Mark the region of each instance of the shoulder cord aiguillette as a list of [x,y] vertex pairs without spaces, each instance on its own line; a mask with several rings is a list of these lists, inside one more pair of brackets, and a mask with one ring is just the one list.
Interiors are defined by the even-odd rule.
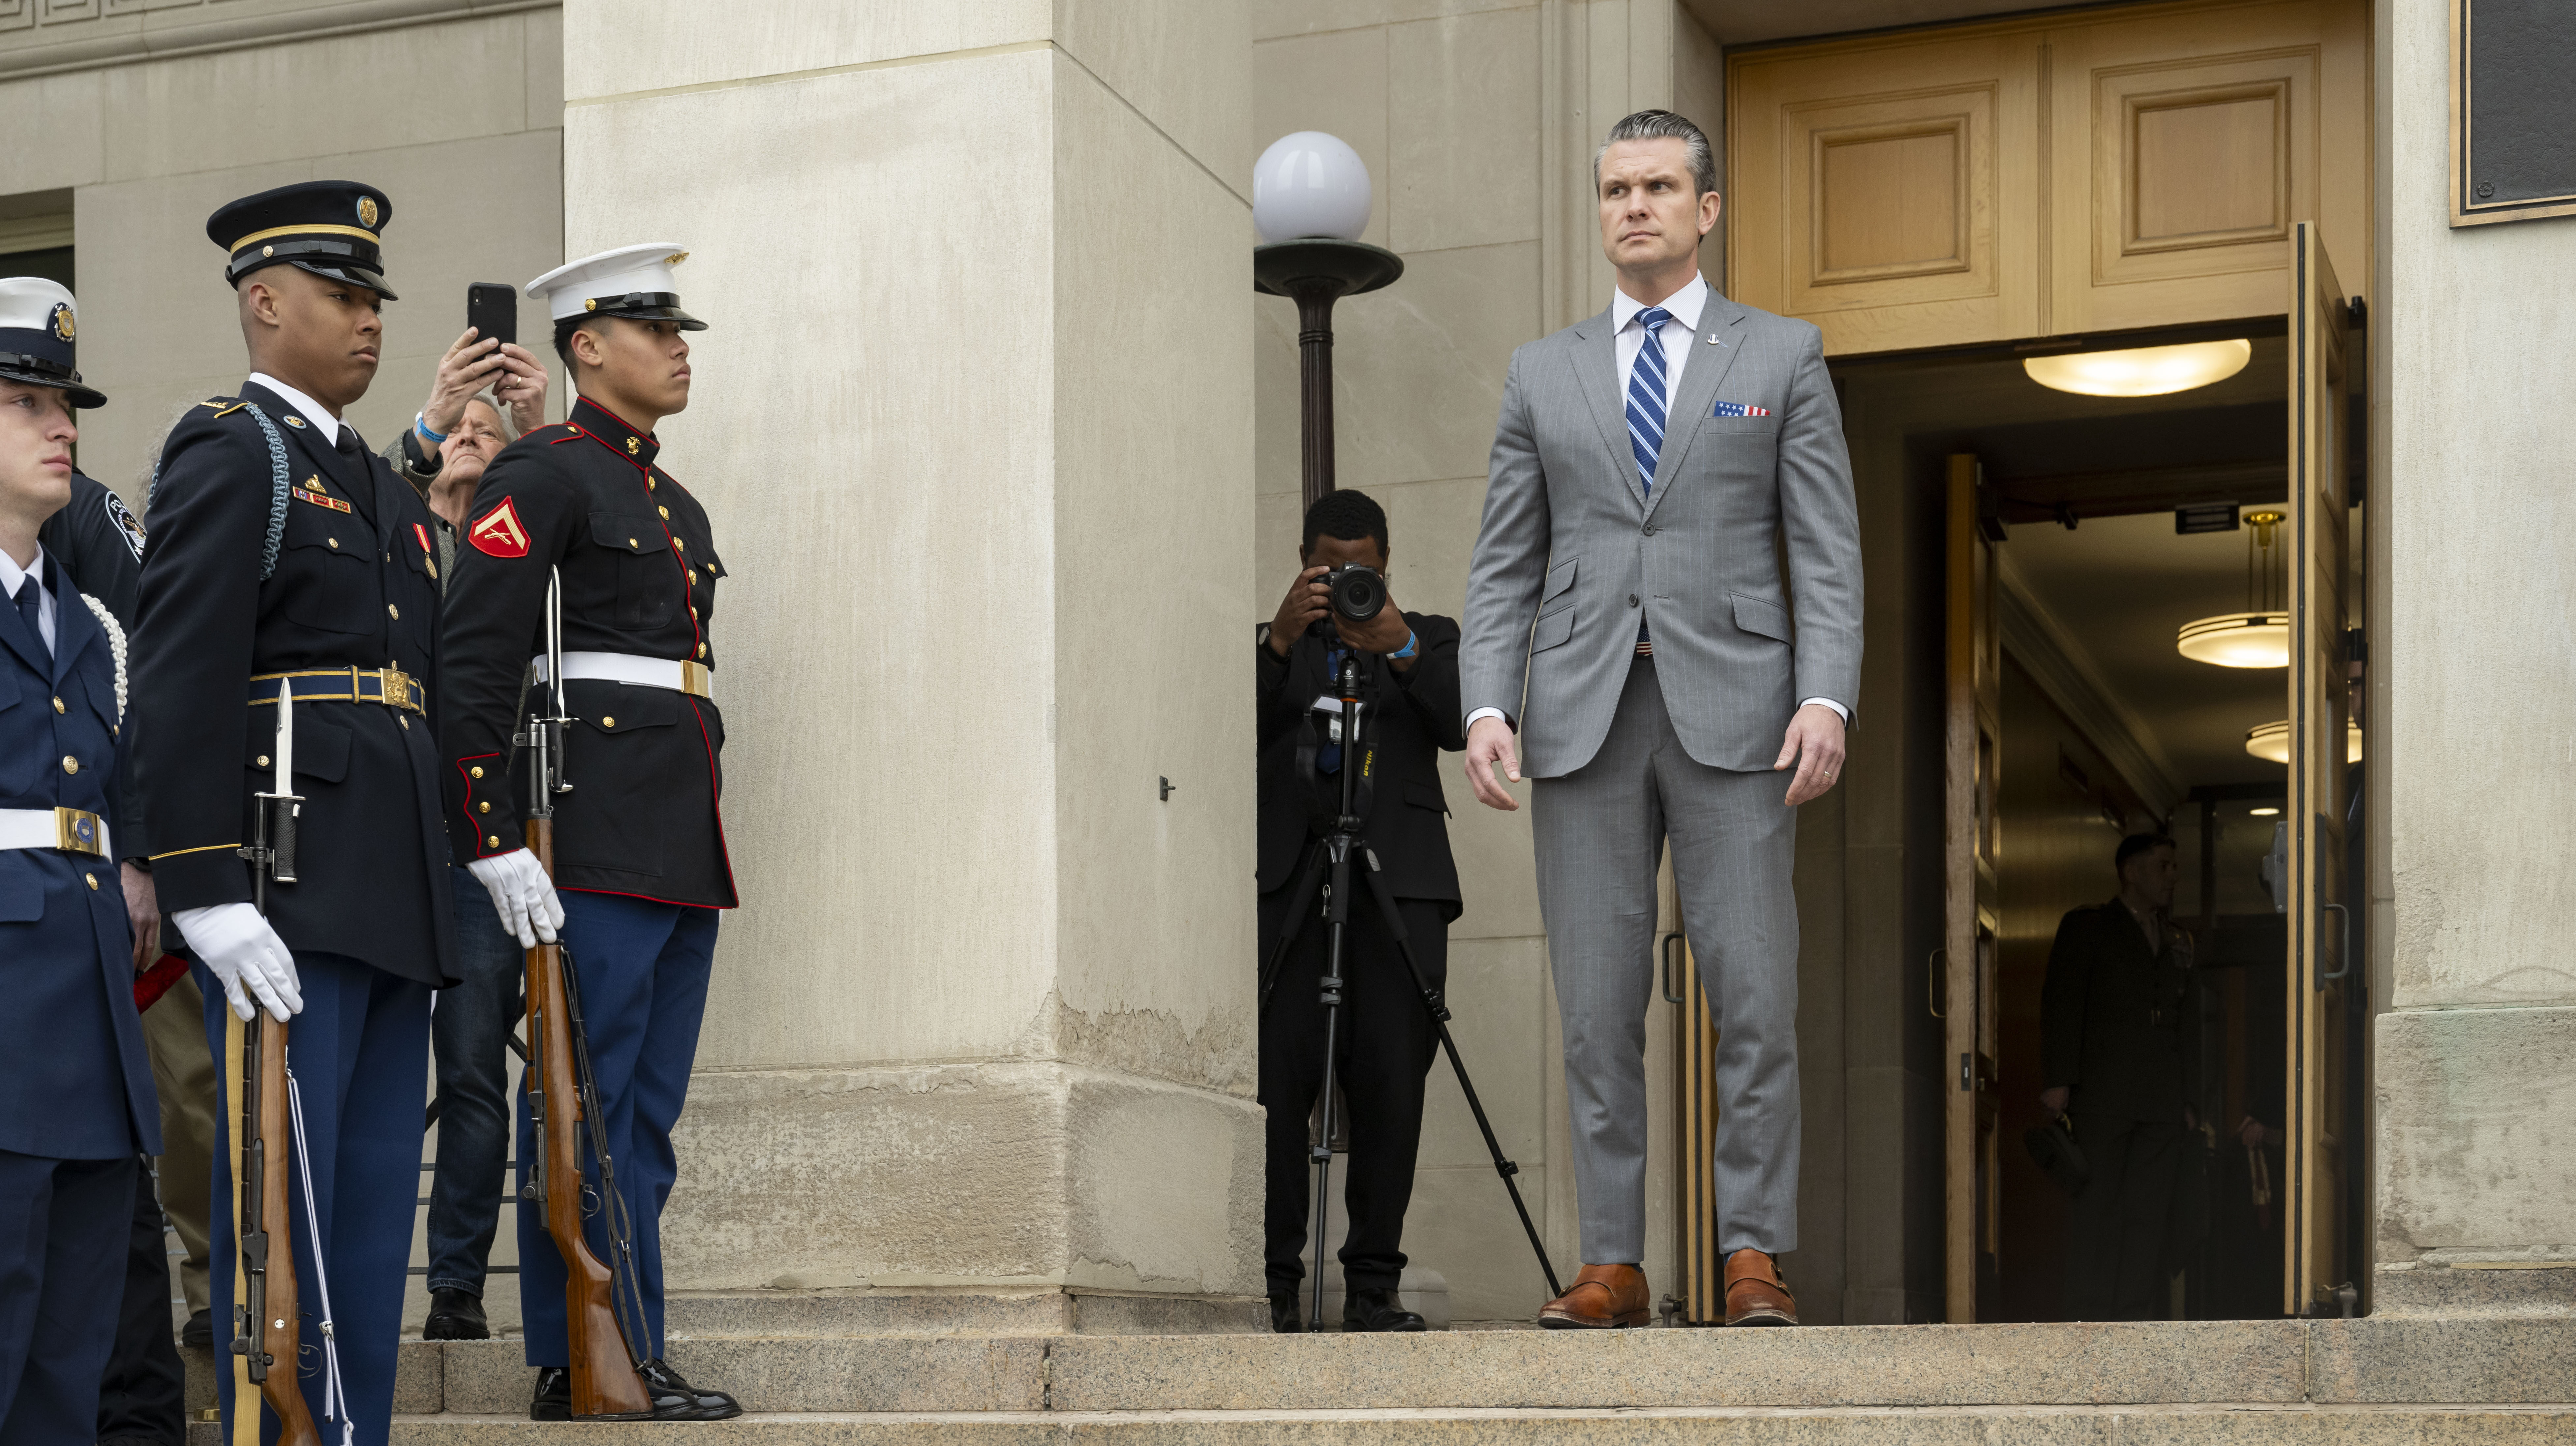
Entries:
[[82,594],[81,598],[102,626],[108,638],[112,655],[118,720],[120,725],[126,710],[128,691],[128,643],[123,629],[103,602],[93,595]]
[[[274,573],[282,538],[290,485],[290,472],[281,435],[256,403],[244,402],[239,405],[254,417],[266,441],[272,469],[272,493],[270,515],[266,530],[259,579],[265,583]],[[159,465],[156,459],[151,479],[147,484],[146,513],[150,513],[158,483]]]

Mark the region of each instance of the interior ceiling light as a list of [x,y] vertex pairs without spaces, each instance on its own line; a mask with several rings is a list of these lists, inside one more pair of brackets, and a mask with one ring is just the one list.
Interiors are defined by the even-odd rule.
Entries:
[[2278,807],[2256,807],[2249,810],[2249,817],[2276,817],[2282,812]]
[[2134,397],[2170,394],[2206,386],[2231,377],[2247,365],[2251,354],[2250,340],[2237,339],[2104,351],[2074,352],[2024,358],[2025,371],[2034,381],[2056,390],[2094,396]]
[[2274,509],[2247,512],[2246,610],[2205,617],[2185,623],[2178,629],[2177,648],[2184,658],[2219,666],[2249,669],[2286,667],[2289,661],[2290,621],[2286,610],[2286,581],[2282,574],[2286,549],[2276,549],[2273,542],[2286,514]]
[[[2289,762],[2290,743],[2288,722],[2284,720],[2260,725],[2248,731],[2244,748],[2249,755],[2285,766]],[[2346,763],[2361,761],[2363,750],[2363,737],[2361,728],[2348,720],[2346,736],[2347,746]]]
[[2287,667],[2290,620],[2285,612],[2238,612],[2207,617],[2184,624],[2179,631],[2177,646],[2182,657],[2224,667],[2250,669]]

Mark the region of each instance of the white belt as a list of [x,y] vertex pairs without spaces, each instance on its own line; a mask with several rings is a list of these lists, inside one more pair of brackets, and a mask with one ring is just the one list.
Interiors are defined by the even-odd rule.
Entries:
[[[692,660],[674,660],[600,651],[570,651],[563,654],[564,680],[599,680],[678,691],[699,697],[712,698],[712,670]],[[541,654],[532,660],[535,680],[541,684],[549,681],[548,659]]]
[[113,857],[107,822],[95,813],[61,807],[49,809],[0,809],[0,849],[55,849],[101,859]]

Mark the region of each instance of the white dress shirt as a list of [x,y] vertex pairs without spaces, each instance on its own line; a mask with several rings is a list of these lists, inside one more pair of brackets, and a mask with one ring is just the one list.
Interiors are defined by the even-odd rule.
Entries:
[[285,401],[308,422],[321,429],[329,443],[336,447],[341,433],[348,425],[334,414],[298,390],[264,373],[254,372],[247,379],[272,391]]
[[[1692,353],[1699,322],[1712,288],[1696,273],[1686,285],[1658,304],[1673,317],[1655,333],[1665,362],[1668,437],[1672,398],[1678,395],[1682,372]],[[1614,342],[1619,397],[1624,408],[1636,361],[1647,339],[1647,332],[1635,319],[1650,306],[1615,288],[1610,315],[1614,323]],[[1468,728],[1484,717],[1509,718],[1501,709],[1488,707],[1475,710],[1465,720]],[[1823,704],[1848,723],[1848,709],[1833,700],[1819,697],[1803,700],[1803,704]]]
[[52,590],[42,587],[46,556],[40,545],[31,565],[23,569],[4,551],[0,551],[0,600],[7,600],[12,608],[23,579],[34,579],[39,586],[38,631],[49,654],[56,648],[56,603]]

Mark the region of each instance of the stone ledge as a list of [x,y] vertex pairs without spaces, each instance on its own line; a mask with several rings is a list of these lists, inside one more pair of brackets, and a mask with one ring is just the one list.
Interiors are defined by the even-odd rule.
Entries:
[[[2576,1409],[2463,1410],[2288,1407],[2284,1408],[2072,1408],[1789,1410],[1680,1408],[1615,1411],[1338,1410],[1305,1412],[947,1413],[805,1416],[758,1415],[688,1428],[693,1439],[827,1446],[930,1446],[963,1440],[999,1446],[1061,1446],[1067,1442],[1116,1442],[1120,1446],[1354,1446],[1420,1441],[1449,1446],[1516,1446],[1569,1442],[1592,1446],[1722,1442],[1766,1446],[2279,1446],[2508,1446],[2564,1441],[2576,1427]],[[539,1425],[510,1417],[396,1416],[390,1438],[394,1446],[545,1446],[577,1428],[585,1441],[667,1442],[673,1427],[648,1424]]]
[[2576,1260],[2564,1264],[2449,1266],[2411,1263],[2402,1268],[2378,1270],[2373,1279],[2373,1318],[2428,1316],[2466,1317],[2470,1316],[2576,1318]]
[[1485,1332],[1400,1336],[1274,1336],[1165,1339],[1072,1338],[1057,1343],[1050,1356],[1052,1403],[1061,1410],[1175,1409],[1793,1407],[2171,1403],[2296,1403],[2305,1395],[2307,1343],[2305,1323],[2282,1321],[2149,1324],[1834,1327],[1787,1331],[1651,1330],[1595,1333]]
[[1082,1333],[1174,1335],[1253,1332],[1267,1329],[1267,1301],[1257,1297],[1188,1298],[1040,1286],[1023,1288],[861,1289],[809,1291],[755,1291],[674,1295],[666,1300],[666,1332],[675,1337],[710,1338],[902,1334],[1049,1335]]
[[[672,1338],[668,1356],[685,1373],[771,1413],[1089,1413],[1392,1410],[1482,1411],[2093,1409],[2514,1406],[2576,1403],[2576,1320],[2397,1318],[2382,1320],[2039,1325],[1830,1327],[1795,1331],[1649,1330],[1610,1333],[1472,1332],[1393,1336],[897,1335]],[[519,1415],[533,1378],[517,1339],[481,1342],[406,1343],[399,1356],[396,1401],[406,1414]]]

